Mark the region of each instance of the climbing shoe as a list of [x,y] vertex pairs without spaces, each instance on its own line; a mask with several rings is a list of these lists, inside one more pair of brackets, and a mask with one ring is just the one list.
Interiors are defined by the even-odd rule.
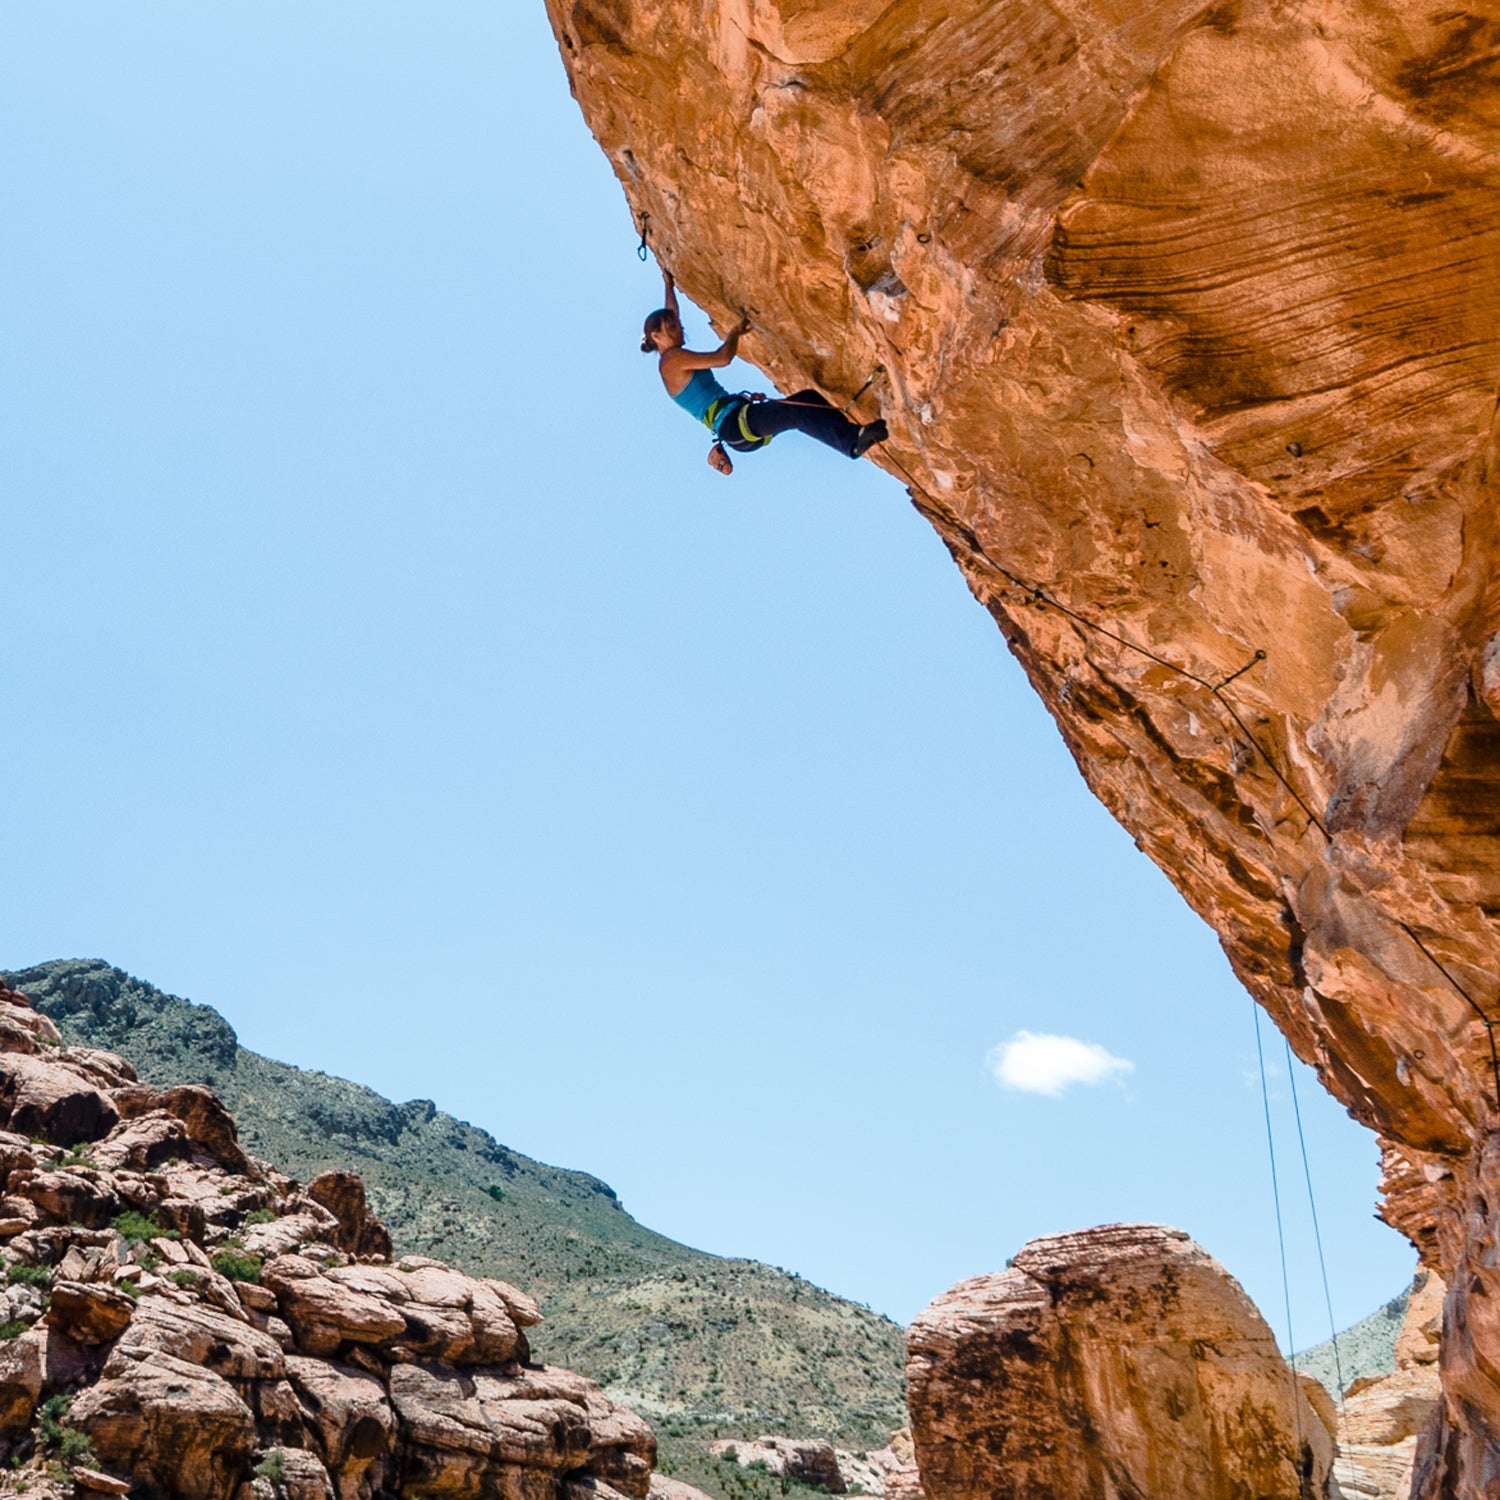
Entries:
[[860,458],[869,448],[888,439],[887,425],[883,419],[878,419],[873,422],[861,426],[857,429],[851,448],[851,458]]

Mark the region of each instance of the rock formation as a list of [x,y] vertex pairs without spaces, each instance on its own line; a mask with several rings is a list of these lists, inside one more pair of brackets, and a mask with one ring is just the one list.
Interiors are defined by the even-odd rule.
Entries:
[[847,1487],[834,1446],[825,1440],[771,1435],[764,1435],[754,1440],[728,1439],[713,1442],[710,1451],[717,1457],[733,1458],[741,1467],[758,1467],[775,1476],[789,1478],[807,1486],[840,1495],[846,1493]]
[[11,991],[0,989],[0,1298],[0,1448],[45,1494],[49,1463],[70,1462],[79,1489],[118,1494],[133,1486],[178,1500],[370,1500],[379,1495],[456,1500],[646,1500],[656,1448],[650,1428],[581,1375],[532,1363],[525,1330],[541,1318],[531,1297],[500,1280],[468,1277],[433,1259],[411,1255],[390,1263],[390,1242],[352,1173],[328,1172],[304,1187],[242,1152],[233,1121],[206,1088],[147,1089],[117,1055],[62,1045],[54,1025]]
[[1120,1495],[1146,1500],[1306,1500],[1328,1494],[1332,1436],[1281,1358],[1271,1331],[1237,1282],[1183,1232],[1149,1225],[1119,1225],[1032,1240],[1003,1273],[964,1280],[932,1304],[910,1327],[908,1371],[916,1457],[928,1500],[1103,1500]]
[[884,367],[860,414],[883,410],[894,436],[874,458],[908,485],[1048,706],[1091,787],[1221,937],[1233,967],[1335,1094],[1389,1144],[1385,1212],[1450,1285],[1444,1402],[1421,1493],[1477,1493],[1500,1466],[1500,1142],[1500,1073],[1487,1022],[1500,1016],[1500,618],[1496,387],[1500,371],[1500,14],[1491,3],[1432,8],[1407,0],[1014,0],[546,0],[575,95],[662,259],[722,327],[748,307],[755,330],[740,348],[786,389],[813,383],[841,403]]
[[1334,1471],[1344,1500],[1408,1500],[1419,1432],[1435,1415],[1442,1397],[1438,1372],[1439,1330],[1444,1289],[1438,1277],[1419,1274],[1396,1345],[1396,1369],[1388,1375],[1364,1378],[1351,1383],[1337,1412],[1338,1455]]

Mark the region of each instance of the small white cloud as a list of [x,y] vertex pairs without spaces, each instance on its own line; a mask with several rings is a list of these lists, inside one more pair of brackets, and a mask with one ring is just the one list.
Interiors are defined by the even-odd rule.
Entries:
[[1134,1062],[1114,1056],[1101,1045],[1066,1036],[1033,1033],[1022,1029],[1009,1041],[996,1046],[987,1054],[986,1065],[1003,1089],[1058,1097],[1074,1084],[1097,1085],[1134,1072]]

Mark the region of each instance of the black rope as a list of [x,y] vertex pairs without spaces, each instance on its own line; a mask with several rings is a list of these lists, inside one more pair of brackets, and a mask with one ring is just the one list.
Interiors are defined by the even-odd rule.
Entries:
[[[1224,691],[1227,685],[1267,658],[1262,648],[1246,663],[1219,683],[1209,680],[1077,612],[1036,585],[1027,582],[993,559],[973,531],[950,515],[946,523],[956,532],[969,552],[1004,577],[1025,596],[1025,602],[1036,607],[1049,606],[1086,629],[1107,638],[1208,691],[1220,702],[1244,737],[1315,828],[1331,842],[1329,830],[1282,771],[1274,756],[1262,745]],[[945,530],[943,518],[917,498],[922,492],[905,468],[887,450],[884,455],[908,482],[911,497],[918,510],[941,532]]]
[[1260,1009],[1252,995],[1251,1000],[1261,1084],[1279,1250],[1288,1340],[1288,1361],[1292,1386],[1292,1402],[1297,1441],[1298,1462],[1293,1467],[1301,1474],[1300,1460],[1304,1446],[1301,1423],[1301,1394],[1297,1371],[1285,1237],[1273,1136],[1267,1079],[1260,1023]]
[[1403,921],[1398,923],[1411,939],[1416,946],[1474,1011],[1486,1029],[1487,1033],[1496,1093],[1496,1105],[1500,1109],[1500,1050],[1496,1050],[1495,1027],[1500,1023],[1490,1017],[1442,961],[1437,958],[1412,928]]
[[638,258],[643,264],[647,261],[649,253],[648,236],[649,213],[643,211],[640,217],[640,241],[637,251]]
[[1326,1263],[1315,1199],[1303,1124],[1296,1084],[1294,1059],[1288,1039],[1283,1035],[1293,1107],[1314,1235],[1328,1318],[1335,1365],[1339,1406],[1343,1406],[1345,1385]]
[[877,364],[867,380],[839,410],[841,415],[846,415],[850,410],[884,372],[885,368],[883,364]]
[[[882,454],[908,483],[908,493],[916,509],[943,535],[956,534],[971,555],[1002,576],[1023,595],[1023,602],[1036,607],[1051,607],[1078,625],[1148,659],[1184,679],[1204,688],[1216,698],[1255,751],[1325,840],[1333,843],[1329,829],[1283,772],[1274,756],[1260,743],[1224,690],[1229,684],[1267,658],[1264,649],[1257,649],[1251,660],[1216,684],[1078,612],[995,561],[972,530],[950,513],[943,515],[900,462],[886,448]],[[1397,919],[1397,923],[1471,1008],[1486,1029],[1495,1088],[1496,1106],[1500,1110],[1500,1046],[1496,1043],[1495,1028],[1500,1021],[1490,1017],[1442,961],[1437,958],[1409,925]]]
[[[842,407],[837,408],[839,414],[845,416],[855,404],[885,371],[885,366],[877,365],[868,379]],[[817,403],[800,401],[782,397],[768,398],[780,405],[815,410],[827,410],[825,406]]]

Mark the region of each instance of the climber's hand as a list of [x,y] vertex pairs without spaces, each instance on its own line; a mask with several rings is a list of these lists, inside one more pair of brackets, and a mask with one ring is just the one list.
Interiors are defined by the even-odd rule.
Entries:
[[722,444],[716,443],[710,447],[708,455],[708,464],[718,472],[727,476],[733,473],[733,466]]
[[768,398],[765,393],[753,392],[748,394],[748,400],[753,403],[766,401]]

